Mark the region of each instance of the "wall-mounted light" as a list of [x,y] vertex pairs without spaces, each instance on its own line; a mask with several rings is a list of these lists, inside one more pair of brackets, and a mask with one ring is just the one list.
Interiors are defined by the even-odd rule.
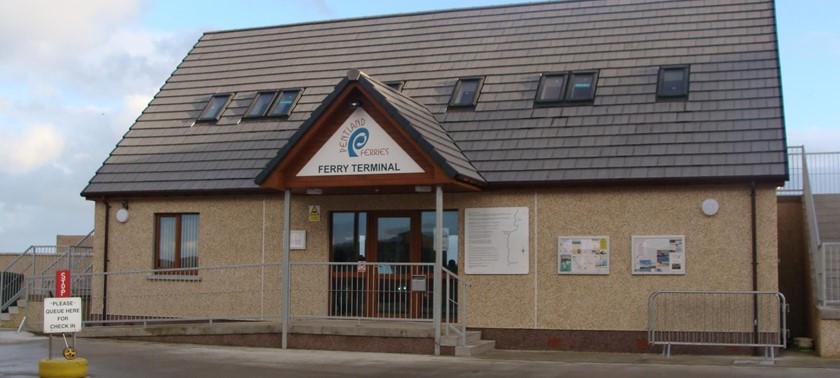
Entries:
[[701,209],[703,213],[707,216],[712,216],[717,214],[720,208],[720,206],[717,200],[711,198],[704,200],[701,204]]
[[415,192],[420,193],[429,193],[432,191],[432,187],[430,186],[423,186],[417,185],[419,186],[415,186]]
[[309,195],[319,195],[323,194],[323,190],[319,188],[308,188],[310,189],[306,189],[306,194]]
[[120,203],[122,208],[118,209],[116,213],[116,220],[121,223],[126,223],[129,218],[128,205],[128,201],[124,200]]
[[352,109],[357,109],[361,107],[362,105],[363,104],[359,101],[353,101],[349,103],[349,107]]

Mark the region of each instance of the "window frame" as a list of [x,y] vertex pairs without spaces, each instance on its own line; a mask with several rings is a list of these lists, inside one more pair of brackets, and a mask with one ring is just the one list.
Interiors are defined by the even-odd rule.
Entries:
[[[579,71],[570,71],[566,84],[566,91],[564,101],[570,103],[590,102],[594,101],[597,88],[597,84],[599,76],[599,70],[581,70]],[[592,84],[590,94],[585,98],[572,98],[572,94],[574,90],[574,85],[573,85],[575,77],[579,75],[585,75],[590,73],[592,76]]]
[[389,81],[383,82],[383,84],[398,92],[402,92],[403,87],[404,89],[405,81],[402,81],[398,80],[396,81]]
[[[657,82],[657,93],[656,91],[657,100],[686,100],[689,96],[689,87],[690,65],[665,65],[659,67]],[[667,71],[671,71],[680,70],[683,72],[683,89],[682,93],[670,94],[663,93],[665,82],[664,77]]]
[[[154,230],[155,234],[154,241],[153,267],[156,274],[176,275],[180,274],[187,275],[197,275],[198,261],[199,250],[196,253],[196,266],[190,267],[181,267],[181,258],[182,244],[181,240],[183,223],[181,218],[185,215],[194,215],[198,217],[199,227],[199,233],[196,237],[196,244],[200,239],[200,213],[190,212],[182,213],[154,213]],[[176,218],[175,233],[175,246],[173,259],[174,263],[174,267],[162,267],[160,255],[161,243],[161,218]],[[164,270],[162,273],[157,270]]]
[[[566,93],[566,88],[569,82],[570,72],[551,72],[541,74],[540,79],[537,90],[536,90],[534,102],[538,104],[557,104],[561,103],[565,101]],[[556,99],[550,99],[548,100],[540,98],[540,94],[544,87],[546,79],[552,77],[563,77],[563,82],[559,98],[555,100]]]
[[[265,117],[276,118],[286,118],[290,116],[297,104],[301,97],[303,92],[303,88],[290,88],[278,90],[272,103],[267,110]],[[296,95],[292,102],[289,106],[288,110],[282,114],[274,114],[274,110],[278,105],[281,99],[285,93],[290,93],[292,92],[296,92]]]
[[[197,121],[202,122],[214,122],[219,120],[229,104],[232,100],[233,96],[233,93],[216,93],[218,94],[213,94],[199,115]],[[210,109],[216,98],[220,98],[223,97],[227,97],[223,104],[219,108],[218,113],[213,117],[208,117],[207,113]]]
[[[258,91],[254,97],[251,103],[242,118],[258,118],[265,117],[268,113],[278,96],[279,92],[278,90],[268,90],[264,91]],[[271,94],[272,96],[265,110],[261,114],[255,115],[250,114],[253,109],[256,105],[259,98],[264,94]]]
[[[470,107],[476,107],[483,86],[484,76],[475,76],[473,77],[467,77],[459,78],[456,84],[450,97],[449,107],[465,108]],[[477,81],[477,84],[474,97],[470,103],[455,103],[456,98],[458,93],[460,93],[462,85],[467,81]]]

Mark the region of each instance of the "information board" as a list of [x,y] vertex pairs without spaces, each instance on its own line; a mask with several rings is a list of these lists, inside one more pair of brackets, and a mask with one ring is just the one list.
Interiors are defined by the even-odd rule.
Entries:
[[632,236],[632,246],[633,274],[638,274],[681,275],[685,274],[685,235],[667,235],[663,236]]
[[529,274],[529,212],[527,207],[506,207],[504,208],[465,208],[465,273],[470,274]]
[[43,333],[69,333],[81,331],[82,327],[82,299],[79,297],[69,297],[67,298],[45,298],[43,304],[44,319],[43,328]]
[[558,236],[558,274],[606,275],[609,274],[609,237],[605,236]]

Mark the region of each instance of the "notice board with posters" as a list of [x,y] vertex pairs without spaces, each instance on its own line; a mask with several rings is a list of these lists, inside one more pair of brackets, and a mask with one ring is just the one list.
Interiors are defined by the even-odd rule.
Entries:
[[659,235],[657,236],[632,236],[632,262],[633,274],[646,275],[685,275],[685,235]]
[[529,212],[527,207],[506,207],[504,208],[465,208],[465,274],[529,274]]
[[609,237],[605,236],[558,236],[558,274],[605,275],[609,275]]

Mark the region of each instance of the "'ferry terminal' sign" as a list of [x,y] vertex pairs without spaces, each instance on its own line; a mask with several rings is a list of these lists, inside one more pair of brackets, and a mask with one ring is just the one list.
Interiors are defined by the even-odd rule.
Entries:
[[353,113],[329,139],[305,166],[299,171],[298,176],[330,176],[383,174],[424,173],[422,169],[364,109],[358,108]]

